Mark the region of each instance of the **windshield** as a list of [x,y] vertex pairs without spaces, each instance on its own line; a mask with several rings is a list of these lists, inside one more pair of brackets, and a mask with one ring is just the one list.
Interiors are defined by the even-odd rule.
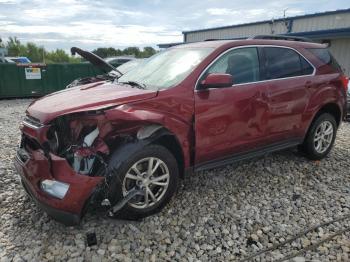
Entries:
[[174,48],[159,53],[146,60],[145,62],[140,64],[119,78],[119,82],[137,82],[143,84],[148,89],[165,89],[178,84],[188,76],[192,71],[213,49],[211,48]]
[[118,71],[119,71],[124,74],[141,63],[145,61],[145,59],[134,59],[136,60],[132,60],[121,65],[117,67]]

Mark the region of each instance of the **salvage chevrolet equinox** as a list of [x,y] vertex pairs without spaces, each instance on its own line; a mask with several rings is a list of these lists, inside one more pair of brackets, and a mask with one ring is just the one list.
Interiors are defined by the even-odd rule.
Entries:
[[118,81],[106,80],[80,85],[45,96],[31,103],[21,126],[22,138],[15,159],[15,164],[24,188],[36,203],[52,217],[67,225],[77,224],[88,210],[102,210],[110,216],[125,219],[140,219],[160,211],[169,201],[176,190],[180,179],[192,172],[216,167],[252,157],[295,146],[308,158],[316,160],[326,157],[333,145],[338,127],[346,115],[346,96],[348,80],[326,46],[299,39],[265,39],[269,37],[257,37],[243,40],[216,40],[180,45],[160,52],[121,76]]

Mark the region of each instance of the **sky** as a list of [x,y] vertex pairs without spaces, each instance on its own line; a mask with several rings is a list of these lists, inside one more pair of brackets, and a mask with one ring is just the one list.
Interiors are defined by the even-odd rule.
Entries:
[[346,0],[261,0],[257,1],[243,0],[129,0],[53,0],[49,1],[39,0],[0,0],[0,37],[4,41],[11,36],[16,36],[23,42],[33,42],[50,50],[58,48],[69,50],[73,45],[90,50],[100,47],[124,48],[130,46],[154,46],[161,43],[182,42],[183,38],[182,31],[245,23],[283,17],[284,10],[286,10],[286,17],[319,12],[350,8],[350,2]]

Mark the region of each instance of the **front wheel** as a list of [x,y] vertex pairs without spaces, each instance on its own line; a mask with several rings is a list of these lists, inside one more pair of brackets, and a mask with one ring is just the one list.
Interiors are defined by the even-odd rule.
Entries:
[[143,191],[143,195],[137,195],[130,200],[121,210],[117,212],[114,216],[118,218],[129,219],[139,219],[157,213],[168,203],[175,192],[178,184],[178,168],[176,159],[165,147],[158,145],[148,145],[130,155],[125,161],[119,162],[120,156],[120,152],[115,152],[110,161],[110,166],[113,171],[113,177],[109,187],[109,196],[110,202],[114,205],[127,196],[129,192],[136,189]]
[[331,150],[335,140],[337,129],[337,124],[335,118],[331,114],[327,113],[323,113],[312,123],[308,133],[303,144],[301,145],[300,149],[305,152],[307,157],[313,160],[319,160],[327,156],[330,151]]

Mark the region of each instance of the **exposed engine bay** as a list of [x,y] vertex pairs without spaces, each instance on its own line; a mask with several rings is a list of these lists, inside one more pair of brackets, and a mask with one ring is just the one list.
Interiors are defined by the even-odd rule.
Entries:
[[119,77],[118,76],[112,72],[110,72],[110,73],[102,75],[98,75],[95,77],[91,77],[79,78],[73,81],[65,87],[67,88],[71,88],[77,86],[99,82],[103,81],[107,81],[112,82]]
[[163,127],[155,124],[137,125],[131,121],[129,125],[124,123],[122,128],[118,122],[111,122],[106,119],[103,111],[99,111],[87,112],[62,116],[51,121],[47,134],[47,143],[50,152],[60,157],[65,158],[74,171],[82,175],[93,176],[99,176],[103,177],[107,176],[106,169],[110,154],[123,144],[139,141],[147,141],[156,132]]
[[109,81],[111,82],[119,78],[122,74],[121,72],[110,64],[108,63],[98,56],[90,52],[81,49],[76,47],[72,47],[71,50],[72,55],[78,54],[91,63],[95,66],[99,68],[104,74],[91,77],[78,78],[66,86],[66,88],[71,88],[77,86],[93,83],[104,81]]
[[74,170],[76,172],[83,175],[94,176],[103,176],[103,168],[106,164],[105,161],[109,154],[109,146],[98,136],[101,135],[100,129],[97,123],[98,121],[91,119],[81,119],[77,116],[63,116],[53,121],[47,135],[50,151],[56,155],[65,158]]

